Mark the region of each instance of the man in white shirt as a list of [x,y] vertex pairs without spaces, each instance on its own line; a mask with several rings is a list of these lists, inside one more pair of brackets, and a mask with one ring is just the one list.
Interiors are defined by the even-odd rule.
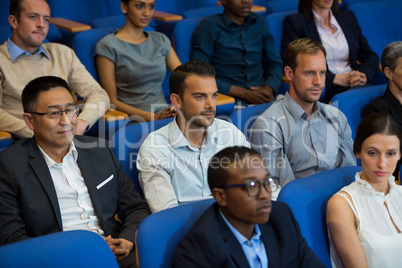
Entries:
[[[60,77],[47,76],[34,79],[22,91],[22,100],[24,111],[24,121],[34,133],[34,137],[20,141],[0,153],[0,245],[61,231],[78,229],[92,231],[104,237],[122,267],[135,267],[135,254],[134,250],[135,233],[140,223],[150,212],[148,206],[135,190],[132,181],[124,174],[121,164],[114,156],[106,141],[87,136],[75,136],[78,122],[78,110],[74,103],[68,84]],[[121,223],[115,220],[115,214],[120,219]]]
[[198,60],[193,60],[177,67],[171,75],[169,83],[172,104],[178,113],[174,121],[166,126],[150,134],[141,146],[137,160],[137,166],[139,173],[139,177],[145,198],[153,213],[179,204],[212,197],[207,180],[207,171],[209,162],[214,154],[227,147],[236,145],[249,146],[245,136],[231,123],[215,118],[217,97],[218,91],[215,78],[215,72],[212,66],[205,62]]
[[63,78],[75,92],[83,98],[85,104],[78,118],[77,129],[77,134],[81,135],[93,125],[108,109],[110,102],[107,94],[89,73],[78,59],[73,50],[66,46],[54,43],[43,44],[49,30],[50,10],[49,6],[45,0],[10,0],[10,11],[9,22],[12,29],[12,36],[0,48],[0,130],[11,132],[16,137],[32,137],[33,133],[26,125],[22,119],[23,111],[21,101],[21,93],[26,84],[37,77],[48,75],[53,75]]

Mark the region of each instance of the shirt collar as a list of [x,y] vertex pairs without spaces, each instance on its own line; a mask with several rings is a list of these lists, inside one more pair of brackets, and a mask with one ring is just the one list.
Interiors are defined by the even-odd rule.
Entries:
[[[255,24],[257,20],[257,15],[255,13],[251,12],[250,12],[248,17],[246,18],[245,23],[244,25],[249,24]],[[222,16],[223,24],[228,27],[229,26],[233,23],[233,24],[238,25],[224,13],[222,13]]]
[[[313,10],[312,10],[314,18],[315,23],[321,26],[322,27],[324,27],[322,23],[322,19],[320,15]],[[337,30],[337,26],[335,22],[334,23],[334,19],[333,14],[331,9],[329,10],[330,14],[330,20],[331,28],[332,26],[335,30],[335,31]]]
[[[169,129],[169,137],[168,137],[170,145],[174,148],[183,147],[187,147],[194,151],[199,149],[190,145],[190,144],[186,137],[184,136],[177,123],[177,115],[171,124],[170,122]],[[212,129],[215,124],[216,119],[214,119],[214,121],[212,125],[207,128],[206,127],[204,139],[201,149],[207,148],[210,144],[214,144],[211,142],[212,134],[213,130]]]
[[[65,157],[71,155],[76,163],[78,159],[78,152],[75,146],[73,140],[70,145],[70,146],[69,150]],[[39,148],[43,155],[48,167],[50,168],[54,165],[55,165],[59,164],[57,163],[44,152],[42,148],[38,145]]]
[[221,210],[219,208],[219,212],[225,222],[236,238],[239,242],[240,244],[244,244],[252,240],[260,240],[261,238],[261,231],[257,223],[254,226],[254,233],[250,240],[249,240],[240,233],[237,229],[232,226],[230,222],[226,219]]
[[[308,119],[308,115],[294,99],[290,96],[288,92],[286,92],[285,96],[283,99],[284,104],[287,109],[295,121],[296,123],[301,117],[306,120]],[[316,102],[313,108],[313,110],[312,117],[321,110],[320,103]]]
[[[15,60],[21,55],[32,55],[30,52],[26,52],[13,42],[12,42],[11,38],[9,38],[6,43],[9,54],[12,62],[14,63]],[[43,49],[42,44],[39,48],[38,52],[37,52],[34,54],[33,55],[37,55],[42,53],[49,61],[50,59],[50,58],[46,52]]]

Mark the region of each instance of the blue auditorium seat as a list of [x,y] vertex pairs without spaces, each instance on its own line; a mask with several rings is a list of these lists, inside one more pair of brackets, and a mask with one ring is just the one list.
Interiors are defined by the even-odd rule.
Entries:
[[249,139],[249,130],[259,115],[263,113],[264,111],[270,107],[272,103],[267,103],[263,104],[260,104],[251,106],[241,109],[239,109],[235,111],[231,114],[229,118],[229,122],[233,123],[239,130],[243,132],[247,139]]
[[165,119],[159,120],[130,125],[123,127],[116,131],[112,138],[111,143],[112,148],[115,155],[121,163],[124,171],[126,175],[130,177],[134,184],[135,188],[140,195],[143,196],[143,192],[139,184],[138,171],[136,166],[136,162],[139,150],[143,142],[147,138],[148,134],[164,126],[173,121],[173,118],[169,118]]
[[354,12],[362,29],[362,33],[366,38],[373,51],[381,58],[382,52],[386,45],[392,42],[402,40],[401,13],[402,15],[402,1],[398,0],[383,0],[381,1],[371,1],[358,3],[348,6],[348,9]]
[[29,239],[14,243],[0,246],[0,267],[27,268],[48,268],[95,267],[119,268],[118,264],[113,254],[108,245],[103,238],[94,232],[81,230],[60,232]]
[[354,140],[355,136],[356,129],[362,118],[362,114],[364,107],[376,98],[384,94],[387,85],[376,85],[378,86],[365,87],[357,89],[352,89],[342,93],[337,94],[332,98],[330,102],[332,106],[336,107],[344,113],[347,119],[352,131],[352,137]]
[[329,243],[326,222],[326,209],[327,203],[331,196],[345,186],[353,182],[356,172],[361,171],[361,167],[353,166],[349,167],[344,167],[326,171],[315,174],[308,177],[297,179],[286,184],[280,192],[277,200],[288,204],[292,210],[300,226],[301,232],[308,244],[319,258],[324,263],[326,267],[330,268],[331,266],[329,251]]
[[170,263],[177,245],[180,241],[188,232],[193,225],[207,208],[211,206],[215,201],[213,198],[205,200],[191,203],[168,209],[150,215],[139,225],[136,241],[137,250],[139,265],[142,268],[152,268],[156,267],[163,268],[169,268],[171,267]]

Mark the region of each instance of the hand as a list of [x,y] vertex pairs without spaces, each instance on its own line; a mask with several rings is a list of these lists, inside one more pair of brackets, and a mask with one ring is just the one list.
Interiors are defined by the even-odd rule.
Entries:
[[352,72],[350,73],[339,74],[335,75],[335,77],[333,81],[334,84],[337,85],[345,87],[350,87],[350,76]]
[[248,102],[252,104],[259,104],[271,102],[274,100],[274,93],[273,89],[270,86],[267,85],[260,87],[251,87],[249,91],[245,94],[244,99]]
[[156,120],[168,118],[172,117],[176,115],[176,111],[174,106],[170,107],[169,107],[162,110],[162,112],[157,115]]
[[120,260],[127,256],[133,248],[133,243],[127,240],[122,238],[118,239],[114,239],[110,237],[112,236],[107,236],[109,237],[104,237],[104,239],[107,243],[112,251],[116,259],[116,260]]
[[87,129],[89,125],[89,123],[83,120],[79,119],[78,120],[76,130],[76,135],[83,135]]
[[352,87],[362,85],[366,85],[367,83],[367,76],[363,73],[358,71],[354,71],[351,73],[350,80],[350,86]]

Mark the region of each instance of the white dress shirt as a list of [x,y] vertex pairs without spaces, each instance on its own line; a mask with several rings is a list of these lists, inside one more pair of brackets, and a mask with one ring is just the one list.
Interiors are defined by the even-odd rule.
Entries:
[[69,151],[63,159],[63,163],[57,163],[46,154],[38,144],[38,146],[42,153],[49,168],[58,199],[63,227],[63,231],[80,229],[81,230],[89,230],[97,233],[103,236],[104,232],[100,226],[98,218],[95,213],[87,187],[77,162],[78,153],[72,141]]
[[322,22],[322,18],[313,10],[314,18],[316,25],[322,44],[326,50],[327,54],[326,58],[329,71],[335,74],[339,74],[348,73],[352,71],[350,64],[350,58],[349,47],[346,38],[342,29],[330,9],[330,25],[336,31],[332,34],[331,30],[324,26]]

